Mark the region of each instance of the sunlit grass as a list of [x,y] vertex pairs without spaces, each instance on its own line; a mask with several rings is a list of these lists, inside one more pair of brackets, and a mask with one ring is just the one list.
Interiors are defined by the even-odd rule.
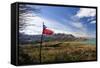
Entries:
[[[41,49],[41,55],[42,63],[51,62],[58,62],[65,61],[63,62],[68,61],[74,61],[89,60],[96,60],[96,46],[94,45],[89,45],[77,42],[46,42],[44,43],[43,44]],[[19,59],[20,61],[21,59],[21,63],[25,62],[24,60],[26,59],[25,57],[27,57],[28,55],[29,61],[28,59],[28,63],[39,63],[40,59],[40,53],[39,49],[40,50],[39,48],[40,44],[26,44],[22,45],[19,45],[20,51],[18,51],[23,53],[19,53],[20,55],[18,56],[22,58],[20,59]],[[22,57],[22,54],[25,54],[25,56]],[[23,59],[24,59],[23,61],[22,60]]]

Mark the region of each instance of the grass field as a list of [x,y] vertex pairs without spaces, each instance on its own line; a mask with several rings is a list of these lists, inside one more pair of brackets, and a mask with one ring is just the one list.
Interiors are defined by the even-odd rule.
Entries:
[[[96,60],[96,45],[88,45],[81,42],[60,42],[54,41],[56,42],[46,42],[42,44],[41,57],[42,64],[43,63],[48,63],[57,62],[61,62],[76,61],[91,60]],[[40,53],[39,49],[40,50],[39,48],[40,44],[38,43],[36,44],[27,44],[19,45],[19,63],[22,64],[29,64],[40,63]]]

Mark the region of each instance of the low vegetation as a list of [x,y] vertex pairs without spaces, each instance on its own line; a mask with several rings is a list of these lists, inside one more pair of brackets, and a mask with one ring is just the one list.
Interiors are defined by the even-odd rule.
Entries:
[[[41,53],[41,62],[44,63],[60,62],[76,61],[91,60],[96,60],[96,46],[94,45],[89,45],[78,42],[59,42],[55,41],[57,42],[52,43],[54,42],[46,42],[42,44]],[[19,45],[19,63],[22,64],[31,64],[40,63],[40,45],[39,43],[35,44],[37,43],[33,44],[27,44]]]

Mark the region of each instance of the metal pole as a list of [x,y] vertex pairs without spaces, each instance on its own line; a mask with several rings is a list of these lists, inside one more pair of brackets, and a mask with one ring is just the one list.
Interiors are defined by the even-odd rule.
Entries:
[[[40,64],[42,60],[42,55],[41,57],[42,54],[41,53],[43,40],[43,33],[44,27],[42,25],[42,32],[40,45]],[[43,24],[44,26],[44,21]]]

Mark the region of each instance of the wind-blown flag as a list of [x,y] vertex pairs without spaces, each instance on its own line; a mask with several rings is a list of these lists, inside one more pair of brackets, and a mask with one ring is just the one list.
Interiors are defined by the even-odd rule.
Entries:
[[43,24],[43,34],[50,35],[52,35],[54,32],[53,31],[49,29]]

